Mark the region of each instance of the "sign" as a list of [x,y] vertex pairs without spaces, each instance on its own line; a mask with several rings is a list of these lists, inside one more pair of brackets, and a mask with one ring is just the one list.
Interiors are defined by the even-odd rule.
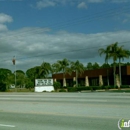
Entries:
[[35,79],[35,92],[42,92],[46,91],[49,92],[54,91],[53,83],[53,79]]
[[53,79],[35,79],[35,86],[53,86]]

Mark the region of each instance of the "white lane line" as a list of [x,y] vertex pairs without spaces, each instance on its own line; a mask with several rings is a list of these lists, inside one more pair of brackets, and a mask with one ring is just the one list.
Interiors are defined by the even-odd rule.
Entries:
[[0,124],[0,127],[16,127],[14,125],[10,125]]

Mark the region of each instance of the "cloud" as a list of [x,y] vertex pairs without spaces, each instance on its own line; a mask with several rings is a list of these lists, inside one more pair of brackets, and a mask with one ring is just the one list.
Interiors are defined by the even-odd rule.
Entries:
[[7,31],[8,29],[6,25],[0,24],[0,32]]
[[38,1],[36,5],[37,8],[40,9],[48,7],[53,7],[57,4],[53,1],[51,0],[40,0],[42,1]]
[[[83,8],[87,9],[87,4],[85,3],[100,3],[105,1],[103,0],[83,0],[85,1],[79,0],[76,1],[72,0],[41,0],[37,2],[36,3],[36,8],[40,9],[49,7],[62,6],[64,5],[75,6],[77,5],[78,8]],[[34,7],[32,4],[31,7]]]
[[12,22],[13,21],[12,17],[6,14],[2,13],[0,13],[0,23]]
[[13,21],[12,17],[6,14],[2,13],[0,13],[0,32],[7,31],[8,29],[6,25],[4,24],[9,23]]
[[[74,61],[78,60],[85,64],[87,64],[87,62],[104,62],[104,58],[100,58],[98,52],[98,48],[103,48],[110,44],[115,42],[118,41],[118,42],[130,41],[130,31],[113,32],[90,34],[78,33],[60,32],[52,33],[47,31],[50,29],[30,28],[25,28],[13,31],[8,31],[5,33],[0,34],[0,66],[4,68],[7,68],[13,70],[12,59],[15,54],[16,58],[16,63],[17,69],[21,69],[25,71],[29,68],[36,66],[41,65],[43,61],[51,63],[53,63],[64,58],[66,58],[72,61]],[[127,48],[130,48],[129,42],[128,43],[124,43],[118,45],[123,45]]]
[[79,3],[77,7],[81,9],[82,8],[87,9],[87,6],[85,2],[80,2],[82,3]]

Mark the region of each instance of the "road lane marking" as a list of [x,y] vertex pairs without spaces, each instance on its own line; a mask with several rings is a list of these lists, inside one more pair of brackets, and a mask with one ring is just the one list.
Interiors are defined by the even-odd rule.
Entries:
[[14,125],[10,125],[0,124],[0,127],[16,127]]

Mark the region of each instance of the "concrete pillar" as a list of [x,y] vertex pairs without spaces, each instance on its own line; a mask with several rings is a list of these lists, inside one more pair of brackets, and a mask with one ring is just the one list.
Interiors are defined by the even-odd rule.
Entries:
[[67,79],[63,78],[63,88],[65,86],[66,88],[66,80]]
[[87,75],[85,78],[85,86],[89,86],[89,82],[88,77]]
[[73,81],[76,81],[76,77],[73,77]]
[[54,82],[57,82],[56,78],[55,80],[54,78]]
[[102,75],[99,75],[99,86],[102,86],[103,84],[103,82]]
[[[76,82],[76,77],[73,77],[73,82]],[[77,84],[73,85],[73,87],[77,86],[75,85]]]

